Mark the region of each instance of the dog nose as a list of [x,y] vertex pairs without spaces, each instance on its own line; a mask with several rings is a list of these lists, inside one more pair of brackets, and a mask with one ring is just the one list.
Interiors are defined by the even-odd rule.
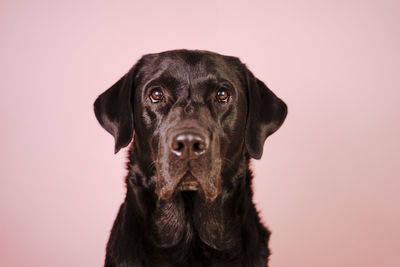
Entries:
[[171,148],[172,152],[176,155],[181,158],[186,158],[191,159],[196,158],[204,153],[207,149],[208,145],[206,139],[202,135],[193,133],[182,133],[175,136],[172,141]]

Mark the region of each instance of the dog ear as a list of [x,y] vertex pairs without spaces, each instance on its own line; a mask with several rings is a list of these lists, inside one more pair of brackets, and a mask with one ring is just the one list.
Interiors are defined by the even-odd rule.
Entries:
[[260,159],[263,153],[263,146],[266,138],[277,130],[281,126],[285,119],[287,114],[287,105],[273,93],[263,82],[259,80],[246,68],[248,100],[248,110],[245,137],[245,145],[250,156],[256,159]]
[[134,87],[134,72],[135,66],[129,72],[107,90],[100,95],[96,100],[94,104],[94,109],[96,117],[102,127],[115,137],[115,148],[114,153],[116,153],[122,148],[127,146],[132,139],[134,126],[133,113],[132,107],[133,103],[132,99]]

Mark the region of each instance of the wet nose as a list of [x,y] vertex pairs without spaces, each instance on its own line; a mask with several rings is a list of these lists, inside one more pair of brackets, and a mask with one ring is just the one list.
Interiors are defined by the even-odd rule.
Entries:
[[181,133],[177,135],[172,139],[171,150],[174,154],[181,158],[192,159],[196,158],[205,153],[207,149],[208,145],[205,137],[199,134],[188,132],[184,133]]

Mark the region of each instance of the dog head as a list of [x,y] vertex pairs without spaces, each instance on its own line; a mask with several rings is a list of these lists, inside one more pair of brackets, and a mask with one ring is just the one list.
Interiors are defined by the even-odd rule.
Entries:
[[115,153],[130,143],[134,135],[134,144],[139,158],[149,166],[154,166],[156,179],[155,193],[162,199],[169,199],[174,193],[182,190],[199,191],[208,199],[214,200],[221,191],[221,173],[227,170],[235,169],[236,160],[243,157],[246,152],[252,157],[258,159],[262,157],[264,140],[279,128],[285,119],[287,112],[286,104],[272,93],[263,82],[257,79],[237,58],[204,51],[175,50],[161,53],[144,55],[132,69],[110,88],[98,97],[94,105],[96,117],[100,123],[115,139]]

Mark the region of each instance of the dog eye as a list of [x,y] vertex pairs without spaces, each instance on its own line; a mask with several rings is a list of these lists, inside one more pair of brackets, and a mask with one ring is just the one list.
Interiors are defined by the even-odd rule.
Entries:
[[149,96],[152,102],[154,103],[158,103],[164,99],[164,95],[161,89],[162,88],[156,88],[152,90],[150,96]]
[[216,95],[216,98],[218,102],[227,103],[229,101],[230,95],[227,89],[222,87],[218,90],[218,91]]

